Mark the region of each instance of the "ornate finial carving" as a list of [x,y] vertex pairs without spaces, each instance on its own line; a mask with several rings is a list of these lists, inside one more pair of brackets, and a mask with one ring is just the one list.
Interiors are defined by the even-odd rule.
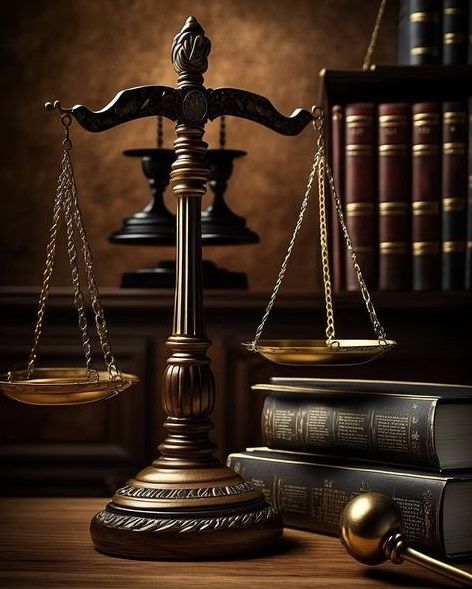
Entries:
[[184,85],[194,83],[201,84],[203,81],[203,73],[207,70],[208,64],[207,59],[211,49],[211,42],[205,35],[204,30],[198,22],[195,17],[189,17],[181,31],[175,36],[172,48],[172,61],[179,78],[179,85]]

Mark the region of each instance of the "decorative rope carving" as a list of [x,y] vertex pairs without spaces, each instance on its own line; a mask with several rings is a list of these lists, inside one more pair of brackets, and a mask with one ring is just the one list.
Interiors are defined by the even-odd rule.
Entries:
[[116,494],[121,496],[148,499],[189,499],[215,497],[242,494],[256,490],[256,487],[251,483],[245,481],[235,485],[229,486],[189,489],[164,489],[156,488],[136,487],[129,485],[119,489]]
[[97,521],[106,526],[129,531],[140,532],[174,532],[183,533],[244,528],[269,521],[278,514],[272,507],[267,506],[262,509],[246,513],[218,517],[185,519],[173,519],[169,518],[161,519],[157,519],[145,517],[121,515],[104,510],[98,513],[96,516]]
[[208,64],[208,58],[211,48],[211,42],[205,35],[203,28],[194,17],[189,17],[181,31],[175,36],[172,48],[171,58],[177,74],[188,74],[191,72],[201,75],[207,70]]

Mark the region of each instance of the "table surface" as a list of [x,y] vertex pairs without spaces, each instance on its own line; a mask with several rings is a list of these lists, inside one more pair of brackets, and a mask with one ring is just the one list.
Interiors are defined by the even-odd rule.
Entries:
[[[320,587],[332,589],[408,587],[436,588],[455,587],[453,583],[435,576],[408,563],[397,565],[386,563],[378,567],[364,567],[353,560],[345,553],[337,539],[290,529],[285,530],[284,538],[272,554],[246,559],[235,558],[209,562],[159,562],[126,560],[103,555],[94,550],[88,531],[90,519],[106,503],[104,499],[51,498],[37,499],[0,499],[0,587],[11,589],[45,588],[49,589],[120,588],[138,589],[142,588],[191,589],[224,587],[230,589],[255,589],[259,588],[282,589],[298,589]],[[462,567],[472,570],[472,565],[468,563]]]

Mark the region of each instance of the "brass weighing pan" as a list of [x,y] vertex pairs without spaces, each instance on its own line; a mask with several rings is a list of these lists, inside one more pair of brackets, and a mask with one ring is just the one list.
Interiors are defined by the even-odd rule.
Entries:
[[90,379],[86,368],[38,368],[33,370],[29,379],[27,377],[27,370],[21,370],[0,374],[0,389],[11,399],[28,404],[39,405],[72,405],[88,403],[109,398],[128,388],[139,380],[137,376],[129,374],[124,374],[113,380],[108,371],[99,371],[95,373],[96,378]]
[[247,348],[257,352],[265,358],[275,363],[287,365],[349,365],[364,364],[372,361],[394,347],[396,343],[392,340],[362,339],[337,339],[329,344],[326,340],[259,340],[255,346],[252,342],[243,344]]

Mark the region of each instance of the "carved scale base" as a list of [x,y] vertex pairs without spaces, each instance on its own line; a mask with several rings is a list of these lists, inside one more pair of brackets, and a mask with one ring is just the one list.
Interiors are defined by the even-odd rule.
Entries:
[[[161,456],[116,492],[111,502],[93,518],[91,525],[92,540],[99,551],[116,556],[157,560],[176,559],[188,560],[219,557],[232,554],[259,551],[272,545],[282,534],[282,522],[277,512],[266,503],[262,493],[251,483],[245,481],[235,472],[219,463],[211,454],[215,446],[207,438],[212,425],[209,418],[181,418],[169,417],[165,425],[170,435],[160,447]],[[179,446],[186,459],[176,459]],[[193,459],[187,450],[191,439],[193,446]]]

